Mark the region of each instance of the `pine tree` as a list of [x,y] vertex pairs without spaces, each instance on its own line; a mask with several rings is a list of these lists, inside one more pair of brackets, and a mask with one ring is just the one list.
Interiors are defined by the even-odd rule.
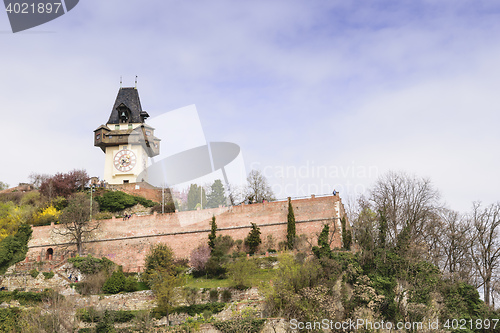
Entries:
[[225,205],[227,200],[225,193],[224,187],[221,180],[218,179],[214,181],[214,182],[211,186],[210,192],[207,196],[207,208],[216,208],[220,206],[221,205]]
[[296,233],[295,219],[294,214],[293,207],[291,203],[291,199],[289,196],[288,201],[288,214],[287,221],[288,219],[287,228],[287,246],[289,250],[293,249],[295,245]]
[[249,233],[248,237],[245,239],[245,243],[249,248],[249,252],[250,254],[254,254],[256,252],[257,248],[261,243],[262,242],[260,237],[261,231],[260,233],[260,228],[254,223],[252,223],[252,229]]
[[216,220],[215,216],[212,217],[211,226],[211,233],[210,233],[208,238],[209,238],[208,244],[211,250],[212,250],[215,248],[216,232],[217,229]]

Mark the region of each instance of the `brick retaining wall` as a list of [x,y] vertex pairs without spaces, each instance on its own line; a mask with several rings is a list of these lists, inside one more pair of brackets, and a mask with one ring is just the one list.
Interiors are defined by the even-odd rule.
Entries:
[[[286,237],[288,206],[287,200],[265,203],[164,214],[156,214],[145,216],[134,216],[128,220],[114,219],[100,221],[101,227],[84,246],[86,252],[98,257],[107,257],[123,267],[124,271],[139,271],[143,268],[145,256],[151,245],[161,242],[169,244],[178,258],[188,258],[191,251],[200,244],[207,242],[211,218],[215,215],[219,235],[229,235],[234,239],[244,239],[248,234],[252,223],[256,223],[261,229],[261,238],[264,243],[268,235],[272,235],[276,242],[283,241]],[[339,196],[312,197],[304,199],[292,200],[296,222],[297,235],[306,234],[311,241],[316,242],[317,236],[325,223],[335,223],[338,231],[333,246],[341,246],[339,217],[344,216],[344,209]],[[58,225],[33,227],[33,236],[29,244],[27,262],[45,260],[48,250],[53,249],[52,260],[62,260],[75,248],[66,244],[68,240],[52,232]]]

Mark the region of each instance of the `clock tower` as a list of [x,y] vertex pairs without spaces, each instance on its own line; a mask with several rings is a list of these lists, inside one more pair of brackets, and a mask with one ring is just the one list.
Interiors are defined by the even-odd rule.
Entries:
[[142,110],[138,92],[136,88],[120,88],[110,116],[108,122],[104,125],[99,126],[94,132],[94,146],[100,147],[106,155],[105,160],[104,180],[109,184],[114,185],[127,183],[148,182],[147,178],[136,179],[144,171],[145,171],[148,165],[148,157],[152,157],[159,154],[159,148],[160,140],[154,136],[154,128],[146,124],[145,121],[149,116],[147,112]]

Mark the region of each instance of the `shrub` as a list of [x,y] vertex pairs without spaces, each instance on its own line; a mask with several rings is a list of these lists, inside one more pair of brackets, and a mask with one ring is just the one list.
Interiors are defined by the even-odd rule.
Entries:
[[203,244],[194,249],[191,253],[190,258],[190,264],[193,268],[195,271],[204,272],[206,268],[206,266],[210,258],[210,254],[211,252],[210,248],[207,244]]
[[232,286],[241,290],[249,288],[251,285],[251,278],[254,273],[258,268],[254,260],[247,260],[246,258],[242,258],[228,265],[227,264],[227,269],[230,280],[231,278]]
[[61,215],[61,211],[58,211],[55,207],[51,205],[44,209],[40,212],[36,214],[34,214],[32,224],[36,226],[41,225],[49,225],[52,223],[58,223],[59,221],[59,216]]
[[28,192],[22,196],[21,200],[20,201],[20,205],[25,206],[23,205],[39,206],[42,204],[42,200],[40,192],[36,191],[31,191],[33,192]]
[[85,295],[98,294],[102,293],[102,288],[104,284],[107,279],[107,273],[102,271],[95,274],[87,274],[85,280],[79,283],[75,284],[76,289],[81,295]]
[[112,219],[113,215],[111,212],[100,212],[95,215],[92,217],[96,220],[99,220]]
[[102,288],[103,292],[111,294],[115,294],[120,292],[124,290],[125,284],[125,277],[122,271],[121,270],[117,270],[107,279]]
[[91,255],[87,255],[89,256],[83,257],[78,256],[73,258],[69,258],[68,261],[73,264],[75,268],[79,269],[82,273],[87,274],[96,274],[100,271],[109,271],[115,265],[112,261],[104,257],[102,259],[96,258]]
[[34,278],[35,278],[39,275],[39,271],[37,269],[34,269],[30,270],[29,274]]
[[99,203],[101,211],[114,212],[120,211],[126,208],[132,207],[137,204],[141,204],[145,207],[152,207],[156,204],[152,201],[139,196],[133,196],[123,192],[119,191],[110,191],[105,193],[101,196],[96,197],[96,201]]
[[0,274],[5,274],[6,270],[11,266],[25,259],[26,255],[28,251],[28,242],[32,234],[32,230],[31,226],[26,224],[21,224],[15,235],[10,235],[0,241]]
[[209,296],[210,302],[217,302],[218,300],[218,298],[219,294],[217,289],[212,289],[211,291],[210,289]]
[[42,274],[44,275],[45,279],[50,279],[56,274],[52,271],[48,272],[43,272]]
[[19,324],[18,319],[21,312],[22,311],[18,308],[1,308],[0,311],[0,332],[16,332],[19,326]]
[[197,304],[188,306],[184,306],[176,307],[173,310],[174,313],[185,313],[191,316],[193,316],[197,314],[201,314],[206,311],[208,311],[214,314],[221,312],[225,307],[225,303],[217,302],[211,302],[213,303]]
[[193,305],[196,304],[198,296],[198,289],[196,288],[184,287],[182,291],[182,293],[186,301],[189,305]]
[[[208,277],[213,278],[224,278],[226,273],[226,269],[223,265],[227,260],[226,256],[222,256],[218,257],[212,256],[209,260],[206,265],[206,273]],[[193,276],[197,276],[197,271],[193,271]]]
[[162,210],[165,212],[163,213],[174,213],[176,209],[175,204],[174,202],[170,201],[168,202],[166,202],[163,208],[163,209],[161,204],[155,204],[152,209],[153,212],[162,213]]
[[66,198],[59,196],[55,198],[54,198],[51,203],[58,211],[61,211],[68,206],[68,201]]
[[231,300],[232,296],[231,291],[228,289],[224,289],[226,290],[223,290],[221,297],[222,301],[227,303],[228,302]]
[[143,198],[144,197],[137,196],[133,196],[137,203],[142,205],[143,206],[147,208],[153,207],[157,204],[151,200]]
[[212,324],[219,330],[225,333],[237,333],[241,332],[256,333],[260,332],[265,322],[265,319],[242,318],[244,319],[239,319],[223,321],[217,321]]
[[85,308],[77,310],[77,317],[82,321],[88,323],[101,323],[105,322],[114,323],[123,323],[128,322],[135,318],[135,315],[133,311],[117,310],[118,311],[113,310],[97,311],[92,307]]
[[18,300],[21,305],[25,305],[42,302],[42,300],[47,299],[54,295],[54,291],[50,289],[46,289],[46,290],[40,293],[32,292],[21,292],[16,290],[11,292],[0,292],[0,302],[9,302],[13,300]]
[[130,292],[134,292],[139,290],[140,289],[139,282],[138,282],[136,277],[132,276],[127,276],[129,277],[126,277],[123,289],[123,291]]

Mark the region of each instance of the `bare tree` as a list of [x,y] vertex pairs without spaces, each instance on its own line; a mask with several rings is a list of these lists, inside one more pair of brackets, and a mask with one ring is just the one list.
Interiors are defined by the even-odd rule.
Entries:
[[48,174],[43,174],[32,172],[28,177],[29,180],[32,185],[37,189],[39,189],[42,183],[52,177]]
[[440,205],[439,201],[440,197],[438,191],[434,189],[430,180],[409,175],[405,173],[400,173],[391,172],[379,178],[374,187],[370,192],[370,199],[373,205],[373,211],[379,212],[383,212],[387,220],[387,243],[395,244],[400,233],[405,230],[409,233],[409,237],[413,244],[417,244],[425,240],[425,235],[424,230],[435,218]]
[[497,270],[500,264],[500,203],[492,204],[488,207],[482,208],[480,203],[476,202],[473,205],[472,212],[470,216],[470,221],[472,228],[472,236],[470,242],[470,248],[472,260],[477,273],[480,277],[484,293],[484,300],[487,305],[490,305],[490,298],[492,294],[492,281]]
[[255,202],[261,202],[264,200],[270,201],[275,200],[274,195],[268,183],[266,178],[262,175],[260,171],[252,170],[249,174],[247,178],[248,183],[247,188],[247,197]]
[[473,274],[471,264],[471,259],[468,245],[470,241],[471,226],[468,222],[466,218],[459,213],[450,209],[442,208],[439,213],[439,219],[436,223],[431,225],[427,230],[428,238],[433,240],[428,242],[431,246],[431,254],[433,254],[433,262],[450,278],[454,280],[456,279],[472,283]]
[[9,188],[9,184],[5,183],[1,181],[0,182],[0,191],[4,190]]
[[362,250],[366,252],[372,252],[376,246],[378,219],[377,213],[373,211],[369,201],[363,196],[358,198],[356,205],[351,202],[351,207],[357,207],[355,208],[351,208],[351,212],[349,213],[349,217],[353,223],[353,234],[355,241]]
[[63,211],[59,219],[61,226],[53,230],[56,233],[68,237],[71,243],[75,244],[79,255],[83,254],[83,241],[90,236],[92,232],[99,228],[100,224],[96,221],[92,222],[90,219],[91,214],[94,214],[98,212],[98,203],[94,201],[91,202],[85,193],[76,193],[70,197],[67,207]]
[[76,327],[75,316],[72,304],[61,295],[54,291],[48,291],[42,295],[42,306],[31,307],[20,312],[17,324],[18,324],[18,331],[22,333],[60,333],[58,332],[65,333],[74,332]]

